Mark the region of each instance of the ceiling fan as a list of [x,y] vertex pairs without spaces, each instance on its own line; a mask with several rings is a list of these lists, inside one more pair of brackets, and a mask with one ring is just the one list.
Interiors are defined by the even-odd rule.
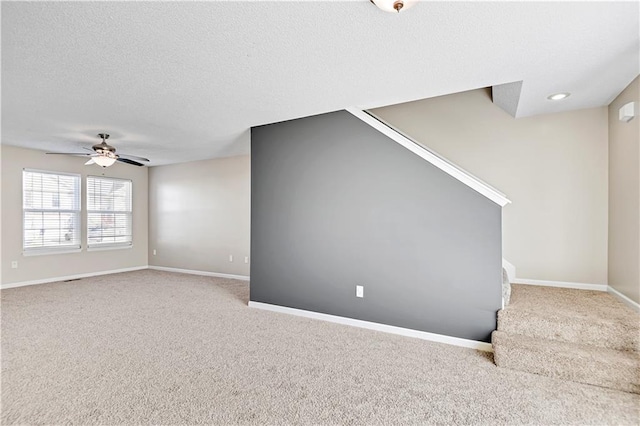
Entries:
[[116,154],[116,148],[106,143],[106,141],[109,137],[109,134],[101,133],[97,136],[102,139],[102,142],[94,145],[90,148],[83,148],[89,151],[94,151],[94,153],[68,153],[48,152],[46,154],[79,156],[91,158],[84,165],[96,164],[104,168],[111,166],[117,161],[127,164],[138,166],[144,166],[140,161],[147,162],[151,160],[144,158],[131,155],[120,154]]

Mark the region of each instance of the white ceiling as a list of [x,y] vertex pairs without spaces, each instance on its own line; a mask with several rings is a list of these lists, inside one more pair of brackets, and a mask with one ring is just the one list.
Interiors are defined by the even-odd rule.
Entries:
[[[371,108],[522,80],[517,116],[523,116],[606,105],[640,72],[640,3],[588,2],[422,2],[399,15],[381,12],[367,0],[350,1],[299,2],[2,2],[2,143],[51,151],[74,151],[99,141],[94,135],[105,130],[120,152],[149,157],[154,165],[249,153],[249,127],[356,106]],[[554,103],[545,99],[550,93],[571,91],[569,99]]]

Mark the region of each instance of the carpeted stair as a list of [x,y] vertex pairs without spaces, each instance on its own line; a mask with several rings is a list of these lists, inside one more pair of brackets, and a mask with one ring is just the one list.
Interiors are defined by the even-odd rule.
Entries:
[[523,285],[512,285],[511,303],[498,313],[498,329],[491,335],[496,366],[640,394],[640,315],[606,292]]

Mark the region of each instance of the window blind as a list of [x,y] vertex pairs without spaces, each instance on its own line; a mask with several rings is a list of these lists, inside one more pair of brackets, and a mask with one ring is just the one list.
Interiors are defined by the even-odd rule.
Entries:
[[132,244],[132,182],[129,180],[88,176],[87,181],[87,237],[88,247],[125,246]]
[[76,175],[51,172],[28,170],[23,170],[23,250],[26,252],[46,249],[50,250],[65,249],[80,249],[80,176]]

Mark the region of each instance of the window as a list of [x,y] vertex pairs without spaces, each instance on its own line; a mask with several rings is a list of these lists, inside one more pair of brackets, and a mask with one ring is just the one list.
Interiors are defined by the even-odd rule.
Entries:
[[128,180],[88,176],[87,181],[87,239],[89,248],[131,246],[132,242],[132,182]]
[[77,250],[81,249],[80,240],[80,175],[30,170],[23,170],[23,252],[28,253],[63,250]]

